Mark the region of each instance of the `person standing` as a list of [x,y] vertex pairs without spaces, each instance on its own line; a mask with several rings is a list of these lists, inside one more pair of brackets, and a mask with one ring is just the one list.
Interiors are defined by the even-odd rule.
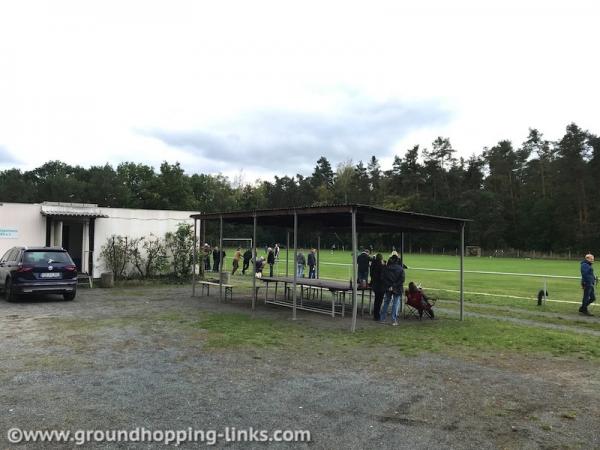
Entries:
[[380,312],[385,290],[384,287],[383,275],[385,267],[383,263],[383,258],[381,253],[377,253],[371,264],[370,270],[371,282],[371,288],[375,294],[373,314],[373,318],[376,322],[380,320]]
[[247,270],[248,270],[252,256],[252,249],[248,249],[244,252],[243,257],[243,265],[242,274],[244,275]]
[[269,247],[267,251],[267,262],[269,265],[269,277],[273,277],[273,269],[275,262],[275,253],[273,249]]
[[304,269],[306,264],[306,260],[305,257],[302,252],[298,252],[297,257],[297,277],[299,278],[303,278],[304,276]]
[[219,247],[217,246],[216,245],[213,249],[212,253],[213,259],[213,272],[217,272],[219,271],[220,257]]
[[257,278],[261,278],[262,276],[262,272],[265,264],[264,257],[260,256],[262,257],[258,257],[255,264],[255,275]]
[[210,247],[208,243],[205,243],[202,251],[204,262],[204,271],[208,273],[211,269],[210,260],[211,251]]
[[233,276],[239,267],[239,262],[241,258],[241,249],[239,246],[234,254],[232,264],[232,274]]
[[309,278],[316,278],[316,249],[312,248],[307,257],[307,262],[309,269]]
[[591,303],[595,301],[595,291],[594,287],[596,282],[596,278],[592,266],[594,262],[594,256],[591,254],[587,254],[580,265],[581,271],[581,283],[583,290],[582,304],[578,311],[581,313],[588,316],[594,315],[589,312],[588,307]]
[[224,270],[225,268],[225,259],[226,253],[223,247],[220,252],[220,258],[221,268],[222,266]]
[[362,252],[357,258],[358,274],[358,285],[361,287],[365,287],[369,276],[369,262],[370,264],[369,250],[365,248]]
[[401,299],[403,292],[403,284],[405,280],[405,275],[403,267],[399,262],[399,258],[394,254],[389,260],[383,274],[383,282],[385,291],[384,298],[384,304],[380,314],[380,322],[385,323],[388,308],[391,300],[392,304],[392,325],[398,325],[398,313]]
[[275,244],[274,252],[275,256],[275,260],[278,261],[279,259],[280,251],[280,247],[278,243]]

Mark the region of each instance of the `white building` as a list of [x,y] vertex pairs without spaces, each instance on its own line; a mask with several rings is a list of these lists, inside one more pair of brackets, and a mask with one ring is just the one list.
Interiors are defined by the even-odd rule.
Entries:
[[59,246],[68,250],[80,272],[87,273],[92,277],[98,278],[105,268],[99,257],[101,248],[112,235],[127,236],[133,238],[146,237],[152,234],[158,237],[164,237],[165,233],[176,230],[178,224],[183,222],[194,224],[189,215],[197,213],[193,211],[149,210],[99,207],[95,204],[45,202],[40,204],[10,203],[0,203],[0,257],[10,248],[16,246]]

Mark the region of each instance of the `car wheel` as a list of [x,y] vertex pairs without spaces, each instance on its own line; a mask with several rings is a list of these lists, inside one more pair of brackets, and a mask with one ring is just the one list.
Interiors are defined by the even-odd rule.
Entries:
[[63,299],[66,301],[71,301],[75,299],[76,295],[76,291],[74,290],[75,291],[64,293],[63,295]]
[[6,282],[5,283],[5,297],[8,302],[16,301],[17,297],[17,296],[12,285],[12,282],[10,278],[7,278]]

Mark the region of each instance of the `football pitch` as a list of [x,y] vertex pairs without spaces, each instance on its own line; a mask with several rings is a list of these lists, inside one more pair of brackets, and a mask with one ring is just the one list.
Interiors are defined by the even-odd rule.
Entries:
[[[582,292],[579,279],[579,261],[476,257],[464,257],[464,280],[465,302],[468,303],[559,312],[576,311],[581,299]],[[410,280],[421,285],[427,292],[434,293],[443,301],[454,302],[459,299],[460,279],[460,258],[456,256],[404,253],[404,262],[408,267],[406,271],[406,285]],[[352,276],[351,252],[323,250],[319,254],[320,278],[350,280]],[[286,274],[286,252],[283,248],[275,268],[276,275]],[[537,293],[545,288],[548,293],[545,305],[537,306]],[[293,275],[292,261],[294,253],[290,250],[289,259],[288,274]],[[264,249],[258,249],[258,256],[264,256]],[[381,251],[386,260],[390,253]],[[305,256],[309,250],[301,249]]]

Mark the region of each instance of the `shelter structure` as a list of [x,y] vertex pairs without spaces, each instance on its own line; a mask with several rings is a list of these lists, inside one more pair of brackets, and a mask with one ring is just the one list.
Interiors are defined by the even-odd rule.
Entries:
[[[465,225],[471,220],[456,218],[444,217],[411,212],[391,210],[367,205],[355,204],[332,205],[241,211],[202,213],[190,215],[194,222],[194,237],[205,227],[207,222],[219,222],[220,248],[222,248],[223,232],[223,223],[253,226],[253,262],[257,258],[256,244],[257,226],[279,227],[293,231],[293,253],[295,262],[298,252],[298,232],[299,226],[313,230],[334,231],[350,231],[352,239],[353,268],[351,285],[352,289],[352,318],[351,331],[355,331],[356,327],[358,298],[357,293],[357,275],[358,233],[384,232],[395,233],[415,232],[450,233],[458,235],[460,243],[460,269],[459,273],[460,293],[460,320],[464,319],[464,252],[465,246],[464,237]],[[292,316],[296,319],[297,302],[296,297],[297,274],[294,269],[292,288]],[[253,287],[252,310],[256,307],[257,294],[255,277],[253,277]],[[196,276],[194,271],[193,294],[195,296]],[[223,289],[221,280],[220,298],[222,298]],[[193,259],[197,261],[196,252]]]

